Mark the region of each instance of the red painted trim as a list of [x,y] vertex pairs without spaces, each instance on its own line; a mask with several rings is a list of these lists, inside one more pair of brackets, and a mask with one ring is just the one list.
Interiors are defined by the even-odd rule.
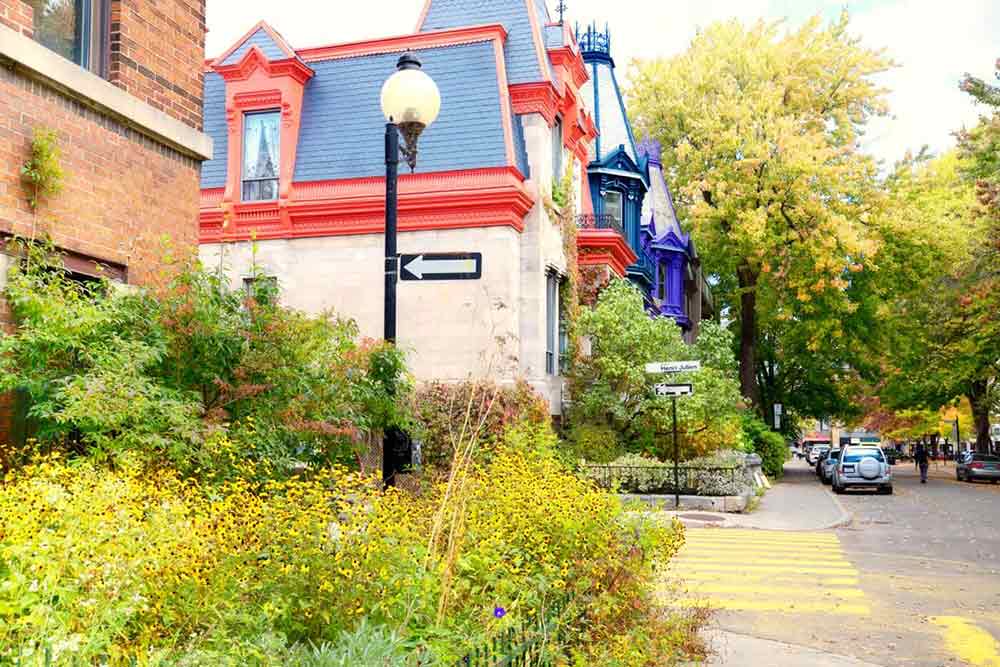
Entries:
[[578,263],[582,265],[608,265],[621,277],[625,276],[627,268],[637,260],[637,256],[621,235],[612,229],[579,229],[577,235]]
[[538,61],[540,75],[544,78],[549,70],[544,47],[544,35],[538,23],[538,18],[536,14],[535,9],[532,5],[535,0],[524,0],[533,35],[533,40]]
[[[283,211],[279,202],[237,203],[227,208],[217,189],[202,191],[200,222],[200,242],[205,243],[258,239],[295,238],[382,233],[384,229],[384,178],[369,178],[295,183],[288,206]],[[514,167],[503,167],[473,170],[400,175],[399,222],[403,231],[509,226],[520,232],[524,229],[524,217],[535,204],[525,187],[523,175]]]
[[511,100],[515,114],[539,113],[543,116],[550,127],[554,125],[558,112],[559,96],[553,84],[547,82],[516,83],[509,86]]
[[425,22],[431,6],[433,0],[426,0],[419,16],[415,32],[420,32],[422,29]]
[[505,145],[508,165],[516,165],[516,158],[514,145],[513,122],[511,117],[512,107],[506,72],[503,49],[503,42],[499,39],[492,39],[494,49],[498,86],[500,108],[505,137]]
[[587,160],[581,159],[577,161],[580,163],[581,179],[581,189],[582,213],[587,214],[594,214],[593,203],[589,182],[589,178],[586,167]]
[[507,32],[502,24],[490,24],[426,32],[415,34],[343,44],[321,46],[297,50],[299,57],[307,62],[385,53],[402,52],[408,50],[448,46],[498,39],[502,41],[506,40]]
[[572,80],[576,89],[583,85],[589,78],[585,64],[580,53],[571,47],[566,46],[549,50],[548,54],[554,66],[563,67],[571,76],[567,78]]
[[269,60],[260,48],[254,45],[248,51],[240,61],[229,65],[214,65],[213,69],[217,72],[227,81],[240,81],[248,79],[257,69],[264,69],[270,77],[288,76],[303,84],[314,75],[314,71],[297,58],[290,58],[279,60]]

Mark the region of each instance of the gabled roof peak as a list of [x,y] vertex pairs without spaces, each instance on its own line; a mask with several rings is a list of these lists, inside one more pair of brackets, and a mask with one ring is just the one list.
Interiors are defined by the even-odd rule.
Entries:
[[239,62],[253,46],[257,46],[269,60],[279,60],[291,58],[297,58],[296,52],[280,34],[266,22],[262,20],[256,24],[227,50],[213,61],[213,65],[229,65]]

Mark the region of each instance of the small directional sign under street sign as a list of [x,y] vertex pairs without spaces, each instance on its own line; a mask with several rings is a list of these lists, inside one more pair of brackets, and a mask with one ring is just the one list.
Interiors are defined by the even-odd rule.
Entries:
[[480,279],[482,275],[482,254],[477,252],[470,253],[434,253],[400,254],[400,279],[404,281],[456,280],[471,280]]
[[682,396],[691,395],[693,392],[693,386],[690,384],[668,384],[662,383],[653,385],[657,396]]
[[674,361],[672,362],[658,362],[646,363],[645,368],[646,372],[651,374],[656,373],[674,373],[700,370],[702,364],[698,361]]

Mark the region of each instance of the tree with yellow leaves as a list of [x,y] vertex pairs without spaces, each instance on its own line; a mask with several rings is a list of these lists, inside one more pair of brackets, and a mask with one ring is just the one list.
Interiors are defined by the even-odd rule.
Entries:
[[[739,325],[741,392],[760,407],[758,348],[762,331],[780,323],[785,336],[804,342],[799,354],[830,357],[821,370],[832,383],[845,366],[844,320],[855,308],[848,290],[852,277],[877,250],[877,240],[868,226],[885,202],[875,161],[858,148],[868,118],[887,112],[883,91],[870,77],[892,66],[884,53],[866,48],[848,32],[847,14],[827,26],[817,17],[788,32],[780,22],[744,25],[736,21],[717,22],[698,34],[686,52],[672,58],[635,63],[629,102],[637,126],[665,144],[664,163],[681,212],[692,229],[709,272],[719,276],[718,296]],[[778,367],[794,364],[778,350]]]

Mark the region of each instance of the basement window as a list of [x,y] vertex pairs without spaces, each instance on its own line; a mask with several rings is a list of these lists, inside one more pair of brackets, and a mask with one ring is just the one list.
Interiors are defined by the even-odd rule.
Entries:
[[24,0],[31,8],[33,15],[33,36],[36,41],[62,56],[102,77],[107,75],[110,31],[109,0]]

